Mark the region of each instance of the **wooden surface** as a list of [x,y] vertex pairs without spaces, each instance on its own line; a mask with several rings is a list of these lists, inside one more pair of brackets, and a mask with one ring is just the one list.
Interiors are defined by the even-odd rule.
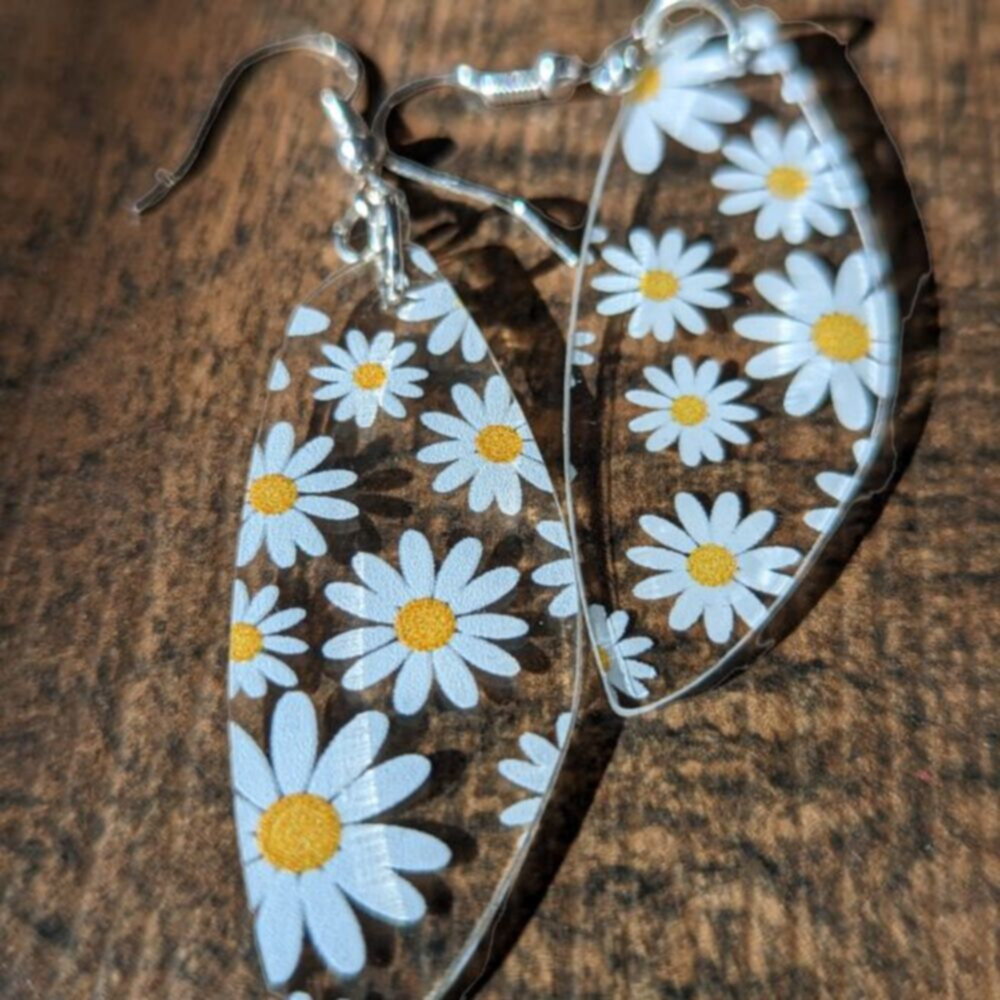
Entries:
[[[313,96],[328,74],[306,57],[264,67],[243,91],[196,180],[141,225],[122,211],[159,165],[176,159],[221,70],[251,45],[314,27],[340,33],[372,55],[390,82],[465,60],[487,66],[525,63],[543,45],[596,55],[639,8],[616,0],[554,0],[548,3],[369,2],[141,3],[13,0],[0,12],[0,149],[3,222],[0,344],[2,467],[0,658],[0,996],[15,998],[262,997],[237,870],[225,750],[224,644],[238,504],[268,361],[288,309],[336,265],[325,234],[346,197]],[[935,258],[941,331],[933,406],[911,463],[849,566],[797,630],[743,678],[714,694],[624,728],[594,709],[587,717],[600,767],[561,836],[566,855],[517,940],[493,962],[483,997],[983,998],[1000,995],[996,933],[998,872],[997,735],[997,408],[996,69],[1000,30],[996,7],[976,0],[789,0],[778,7],[785,17],[865,14],[875,25],[855,59],[905,158]],[[574,111],[460,120],[463,169],[538,196],[584,197],[602,138]],[[537,268],[535,314],[564,302],[570,282],[557,268]],[[442,134],[445,120],[434,105],[407,116],[417,135]],[[482,229],[466,245],[486,246],[497,237]]]

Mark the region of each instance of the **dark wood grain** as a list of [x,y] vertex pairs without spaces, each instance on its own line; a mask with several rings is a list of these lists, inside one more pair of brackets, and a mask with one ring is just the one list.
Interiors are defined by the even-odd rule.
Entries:
[[[239,498],[268,360],[288,309],[336,265],[326,234],[347,195],[313,97],[327,73],[306,57],[264,67],[242,91],[198,178],[147,221],[135,223],[122,208],[182,146],[222,69],[253,44],[310,27],[338,32],[373,56],[391,82],[466,60],[482,65],[519,65],[544,45],[595,55],[639,8],[616,0],[513,2],[228,3],[14,0],[0,14],[2,209],[2,473],[0,645],[0,995],[13,998],[261,997],[230,824],[222,657]],[[1000,21],[996,6],[972,0],[787,0],[784,16],[870,17],[875,25],[855,59],[907,163],[934,256],[942,333],[933,407],[908,469],[850,564],[800,627],[743,678],[717,693],[621,729],[599,712],[586,721],[612,757],[559,871],[522,934],[482,988],[484,997],[982,998],[1000,995],[996,932],[1000,819],[997,795],[997,378],[996,95]],[[433,102],[407,116],[416,135],[456,134],[464,170],[538,196],[585,197],[601,138],[583,108],[450,120]],[[542,255],[506,225],[489,223],[469,234],[464,246],[488,246],[504,234],[530,270]],[[559,268],[533,270],[540,299],[557,312],[570,287]]]

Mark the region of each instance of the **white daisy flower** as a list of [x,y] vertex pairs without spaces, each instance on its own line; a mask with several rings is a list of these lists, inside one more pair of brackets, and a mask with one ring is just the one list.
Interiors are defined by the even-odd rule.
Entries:
[[733,216],[756,211],[755,235],[762,240],[770,240],[780,232],[788,243],[802,244],[814,230],[830,238],[846,232],[848,220],[845,210],[856,208],[866,200],[866,190],[856,170],[845,161],[843,151],[819,142],[805,119],[794,122],[785,133],[774,119],[766,119],[754,124],[751,141],[739,136],[726,143],[722,151],[734,166],[720,168],[713,174],[712,181],[715,186],[732,192],[720,202],[720,212]]
[[[831,471],[825,471],[818,474],[815,480],[820,489],[835,502],[835,506],[814,509],[807,512],[803,518],[806,524],[815,531],[822,532],[831,526],[840,509],[840,505],[848,495],[855,484],[855,475]],[[872,451],[872,441],[866,438],[856,440],[852,449],[856,466],[861,466],[868,458]]]
[[639,526],[661,545],[629,548],[626,556],[635,564],[658,572],[635,586],[634,596],[647,601],[677,596],[667,622],[674,631],[685,631],[703,617],[709,639],[716,644],[728,641],[733,631],[734,611],[752,629],[766,616],[766,608],[753,591],[778,596],[788,588],[791,578],[777,571],[799,562],[800,552],[788,547],[755,547],[773,530],[777,516],[763,509],[740,519],[740,501],[735,493],[725,492],[715,500],[710,516],[692,494],[681,492],[675,496],[675,508],[682,527],[655,515],[642,515]]
[[294,565],[296,549],[301,549],[311,557],[326,554],[327,543],[310,518],[337,520],[349,519],[359,514],[356,505],[347,501],[321,495],[345,488],[357,481],[356,473],[344,470],[312,471],[325,460],[333,449],[333,437],[319,436],[306,442],[293,455],[294,433],[291,423],[279,422],[271,427],[263,448],[258,443],[254,446],[238,544],[237,565],[244,566],[254,558],[263,542],[272,561],[281,569]]
[[379,920],[399,926],[421,920],[427,907],[421,893],[398,872],[420,873],[441,871],[450,861],[451,851],[441,840],[422,831],[370,821],[410,796],[425,782],[432,769],[427,757],[408,753],[372,766],[390,730],[386,716],[376,711],[361,712],[342,727],[318,757],[317,716],[308,696],[299,691],[282,695],[272,715],[268,759],[257,744],[238,724],[229,725],[238,840],[258,947],[267,981],[276,986],[293,976],[300,959],[305,932],[324,963],[339,976],[354,976],[365,966],[366,948],[354,907]]
[[[577,613],[579,604],[577,584],[572,558],[568,557],[556,559],[537,567],[532,573],[531,580],[540,586],[561,588],[548,604],[548,611],[551,616],[557,618],[565,618]],[[569,554],[571,547],[566,526],[562,521],[554,520],[539,521],[537,528],[538,533],[546,542]]]
[[581,330],[573,333],[573,346],[572,363],[576,366],[583,367],[591,365],[595,362],[595,356],[587,349],[596,342],[597,338],[595,334],[591,332]]
[[713,252],[712,241],[702,240],[688,246],[680,229],[669,229],[657,243],[648,229],[636,228],[629,233],[630,252],[617,246],[606,246],[602,251],[603,260],[620,273],[602,273],[592,279],[592,288],[608,293],[596,306],[601,315],[616,315],[629,312],[628,333],[634,338],[642,338],[652,331],[658,342],[672,341],[677,324],[692,334],[701,335],[708,329],[702,308],[721,309],[731,304],[731,295],[719,289],[731,280],[727,270],[702,268]]
[[499,818],[502,824],[509,827],[525,826],[533,822],[538,814],[545,791],[551,783],[561,750],[566,742],[572,719],[571,712],[564,712],[558,718],[556,724],[556,744],[541,735],[530,732],[523,733],[517,742],[528,760],[513,758],[502,759],[498,766],[499,773],[509,781],[531,793],[530,797],[516,802],[502,811]]
[[307,651],[308,645],[302,640],[281,634],[302,621],[307,616],[303,608],[274,609],[280,592],[275,585],[265,586],[251,598],[245,584],[237,579],[234,584],[230,635],[228,692],[231,699],[241,690],[250,698],[261,698],[266,692],[267,680],[282,687],[291,687],[297,683],[297,674],[275,655],[295,655]]
[[609,614],[606,608],[598,604],[592,604],[589,609],[589,619],[595,641],[597,658],[601,669],[612,687],[635,699],[645,698],[650,693],[642,681],[656,677],[657,673],[653,667],[636,658],[651,649],[654,644],[652,639],[642,636],[625,637],[629,622],[629,613],[620,610]]
[[470,387],[462,384],[453,386],[451,396],[462,418],[440,412],[423,413],[420,420],[426,427],[450,439],[424,447],[415,455],[419,461],[431,464],[448,463],[433,481],[433,490],[442,493],[449,493],[471,481],[468,500],[470,511],[483,512],[495,502],[503,513],[510,515],[520,512],[522,505],[521,478],[544,492],[552,492],[552,483],[521,407],[514,398],[506,381],[501,375],[492,375],[488,381],[482,398]]
[[750,383],[739,379],[720,382],[721,366],[715,360],[705,360],[696,369],[689,358],[679,355],[672,360],[672,375],[664,369],[650,365],[644,369],[645,377],[655,391],[631,390],[625,393],[626,400],[652,411],[630,420],[629,428],[638,433],[650,432],[645,444],[648,451],[659,452],[677,443],[680,456],[685,466],[696,467],[704,459],[717,463],[724,459],[723,441],[733,444],[747,444],[751,438],[738,424],[753,420],[759,415],[757,409],[732,402],[747,391]]
[[664,133],[682,145],[703,153],[715,152],[721,147],[725,132],[721,126],[739,122],[746,114],[749,106],[746,98],[733,88],[715,85],[733,74],[733,65],[724,43],[710,39],[715,30],[704,20],[676,30],[641,72],[632,90],[626,94],[622,138],[625,160],[632,169],[641,174],[650,174],[661,165],[666,147]]
[[430,254],[417,246],[411,249],[411,261],[425,274],[435,280],[414,286],[409,290],[406,302],[396,311],[399,318],[408,322],[438,320],[427,341],[427,348],[433,356],[446,354],[460,341],[463,360],[472,363],[480,361],[486,356],[487,346],[483,334],[448,281],[441,276]]
[[417,398],[423,396],[423,389],[416,383],[428,377],[427,369],[402,365],[415,353],[416,345],[410,342],[395,343],[395,335],[387,330],[376,334],[370,343],[359,330],[351,329],[346,332],[346,349],[333,345],[325,345],[320,349],[332,365],[310,369],[310,374],[328,384],[315,391],[314,397],[319,400],[340,399],[332,417],[337,421],[354,420],[359,428],[371,427],[380,408],[397,420],[406,417],[406,409],[398,397]]
[[517,617],[482,610],[512,592],[521,574],[513,567],[498,567],[476,576],[484,547],[477,539],[467,538],[454,545],[436,570],[430,543],[420,531],[407,530],[399,540],[399,571],[372,553],[357,553],[351,566],[362,583],[330,582],[324,591],[330,603],[344,611],[375,623],[338,634],[326,642],[322,652],[329,660],[357,659],[341,680],[345,690],[364,690],[398,671],[393,694],[394,709],[401,714],[412,715],[424,707],[434,680],[450,703],[463,710],[477,705],[480,693],[470,667],[506,679],[519,673],[519,663],[496,642],[521,637],[529,631],[526,623]]
[[769,379],[796,372],[785,393],[784,408],[793,417],[815,412],[831,394],[838,421],[850,431],[868,428],[874,412],[872,394],[883,399],[892,391],[896,322],[894,295],[881,283],[882,268],[875,256],[864,251],[853,252],[842,264],[834,280],[828,267],[813,254],[797,251],[786,257],[787,278],[775,272],[764,272],[754,280],[758,292],[781,313],[748,315],[736,321],[733,328],[745,338],[775,345],[751,358],[744,371],[752,378]]

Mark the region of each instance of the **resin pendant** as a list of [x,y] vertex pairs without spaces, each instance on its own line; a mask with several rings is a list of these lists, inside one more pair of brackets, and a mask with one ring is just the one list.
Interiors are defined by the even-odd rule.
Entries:
[[252,455],[238,544],[229,657],[232,772],[240,853],[258,952],[267,985],[282,995],[297,989],[307,996],[439,996],[458,981],[516,879],[566,752],[577,696],[577,621],[548,615],[549,591],[531,579],[552,558],[542,525],[562,522],[550,476],[520,407],[470,315],[424,250],[409,246],[415,279],[401,305],[391,310],[381,305],[375,263],[359,264],[336,275],[294,312],[270,377],[266,411]]
[[759,9],[735,15],[727,37],[715,18],[702,17],[662,32],[624,101],[605,151],[587,222],[607,230],[596,267],[579,268],[571,329],[568,430],[576,479],[569,485],[591,634],[610,700],[620,714],[634,714],[696,692],[739,668],[800,619],[849,554],[830,550],[860,495],[890,478],[890,435],[902,354],[901,301],[907,314],[929,266],[922,231],[893,146],[837,44],[825,34],[789,42],[773,15]]

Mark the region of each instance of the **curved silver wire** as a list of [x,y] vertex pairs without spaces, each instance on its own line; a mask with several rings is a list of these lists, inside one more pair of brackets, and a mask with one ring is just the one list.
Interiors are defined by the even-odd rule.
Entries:
[[270,58],[288,53],[300,51],[313,53],[332,60],[346,73],[349,82],[346,100],[350,101],[356,96],[364,81],[364,66],[356,51],[349,45],[327,33],[311,33],[267,43],[249,52],[225,73],[208,109],[201,120],[191,143],[179,164],[172,170],[158,168],[154,173],[155,182],[152,188],[134,202],[130,208],[137,216],[145,213],[163,201],[186,177],[198,159],[219,116],[238,80],[252,67]]
[[525,198],[508,195],[496,189],[439,169],[426,166],[391,149],[387,136],[387,122],[392,112],[404,104],[422,95],[438,89],[455,89],[474,96],[486,107],[566,100],[583,83],[587,82],[589,71],[577,57],[543,53],[530,69],[492,72],[477,70],[462,64],[449,73],[426,77],[398,87],[382,101],[372,120],[372,133],[382,149],[384,166],[398,176],[452,196],[506,212],[518,219],[553,251],[565,263],[575,267],[579,260],[578,242],[583,231],[570,229],[553,220]]
[[745,62],[749,57],[738,9],[730,0],[652,0],[636,23],[634,33],[649,54],[655,52],[664,39],[664,23],[671,15],[685,10],[710,14],[720,22],[727,36],[730,53],[739,63]]

